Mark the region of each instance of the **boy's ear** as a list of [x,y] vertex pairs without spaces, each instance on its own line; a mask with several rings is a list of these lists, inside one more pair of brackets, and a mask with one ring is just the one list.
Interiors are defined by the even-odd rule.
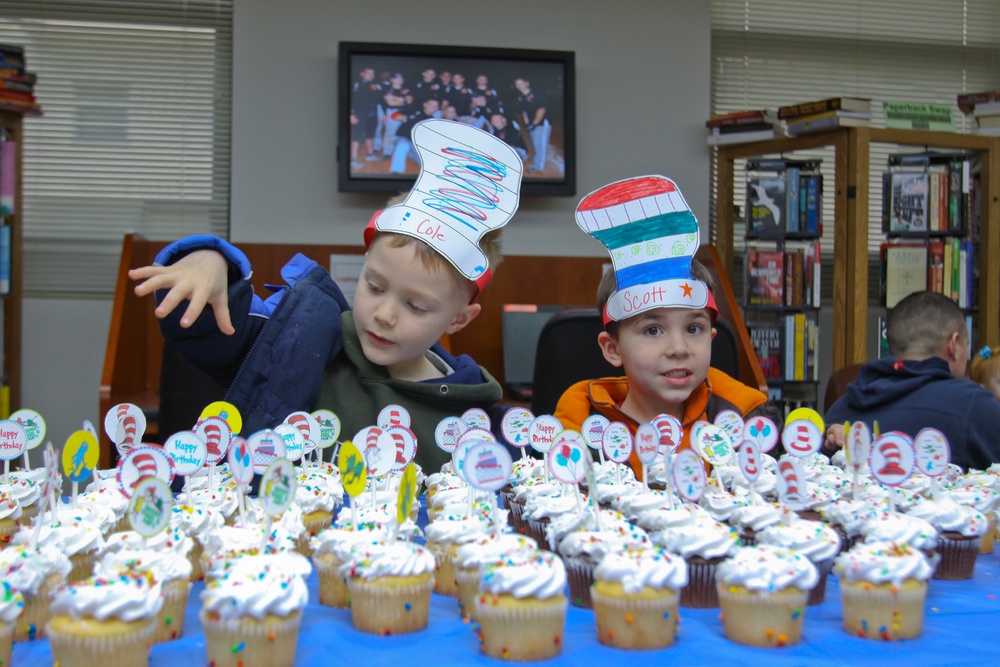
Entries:
[[618,343],[608,332],[602,331],[598,337],[598,342],[606,361],[613,366],[618,367],[622,367],[622,361]]
[[464,305],[455,318],[445,331],[446,334],[454,334],[466,327],[481,311],[481,304],[476,302]]

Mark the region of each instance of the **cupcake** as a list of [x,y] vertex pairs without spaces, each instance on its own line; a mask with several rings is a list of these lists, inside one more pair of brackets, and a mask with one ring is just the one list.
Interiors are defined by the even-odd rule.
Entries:
[[595,582],[591,592],[598,639],[602,643],[619,648],[634,649],[647,649],[662,648],[673,644],[677,632],[679,593],[687,584],[687,566],[683,560],[655,547],[607,554],[594,569]]
[[855,501],[847,497],[843,497],[839,500],[818,509],[823,520],[837,531],[841,538],[841,550],[845,551],[851,548],[860,538],[862,525],[877,518],[883,510],[866,501],[860,500]]
[[407,541],[383,541],[375,543],[356,543],[345,557],[340,571],[348,580],[352,624],[358,630],[379,635],[400,634],[418,631],[426,627],[428,621],[431,591],[434,584],[433,577],[436,564],[434,557],[427,549]]
[[550,551],[525,552],[484,565],[480,571],[479,594],[475,601],[475,614],[480,626],[481,650],[491,657],[512,660],[537,660],[554,657],[561,652],[564,636],[567,601],[563,591],[566,585],[566,572],[562,561]]
[[732,554],[737,547],[739,535],[730,527],[706,517],[696,525],[673,530],[668,530],[650,534],[650,538],[653,543],[684,559],[688,566],[688,584],[682,589],[680,603],[681,607],[700,608],[711,608],[719,606],[718,595],[716,589],[716,567]]
[[833,573],[839,578],[843,613],[843,626],[850,634],[865,638],[888,640],[910,639],[921,635],[928,581],[934,569],[922,553],[908,544],[888,542],[863,542],[836,557]]
[[79,507],[87,507],[96,506],[103,509],[96,511],[103,515],[110,513],[113,523],[105,534],[106,536],[111,533],[129,530],[130,528],[126,514],[129,503],[129,499],[114,486],[104,486],[103,488],[86,491],[78,496],[77,500]]
[[148,665],[155,618],[163,604],[160,586],[146,571],[122,570],[112,577],[93,577],[63,586],[52,595],[51,604],[52,615],[46,629],[51,645],[54,661],[62,667],[92,667],[96,665],[111,667],[144,667]]
[[357,528],[351,525],[343,527],[332,527],[322,531],[311,539],[312,563],[318,575],[319,585],[319,602],[323,605],[336,608],[349,608],[349,594],[345,577],[340,571],[344,555],[350,552],[356,542],[376,542],[386,539],[389,534],[389,528],[383,525],[369,522],[360,524]]
[[840,551],[840,537],[832,528],[822,522],[803,519],[794,519],[787,523],[782,523],[766,528],[757,534],[757,543],[790,549],[807,557],[817,569],[818,576],[816,585],[809,590],[808,605],[820,604],[825,598],[826,581],[832,567],[834,558]]
[[717,568],[717,587],[725,635],[734,642],[750,646],[785,646],[797,643],[801,637],[804,612],[809,591],[817,584],[818,576],[815,566],[803,555],[787,549],[769,545],[760,544],[749,547],[741,547]]
[[40,547],[37,551],[33,551],[27,546],[13,546],[0,551],[0,580],[8,583],[23,596],[24,607],[15,629],[14,637],[16,641],[26,641],[45,637],[45,627],[50,618],[50,594],[64,584],[72,566],[68,557],[58,550],[48,547]]
[[280,554],[293,551],[297,543],[281,526],[274,524],[265,539],[264,525],[254,525],[246,527],[232,526],[223,526],[210,534],[204,542],[201,560],[201,568],[206,581],[225,571],[230,561],[247,556],[258,555]]
[[937,551],[941,558],[933,576],[937,579],[955,580],[970,579],[973,574],[976,559],[979,553],[983,535],[989,526],[989,522],[983,514],[974,508],[961,505],[949,498],[941,497],[935,500],[925,500],[907,509],[907,514],[926,520],[938,530],[938,538]]
[[304,579],[310,572],[308,561],[299,554],[290,552],[285,554],[246,556],[232,560],[224,574],[207,582],[201,594],[202,608],[199,616],[204,632],[209,664],[219,667],[291,667],[295,660],[296,645],[304,609],[308,601],[308,592]]
[[734,509],[729,520],[729,524],[738,531],[741,546],[751,546],[756,543],[756,533],[768,527],[780,523],[784,510],[783,506],[759,500],[755,503],[750,503]]
[[939,559],[936,550],[938,538],[938,531],[930,523],[923,519],[898,512],[883,512],[875,519],[869,521],[861,526],[861,537],[864,542],[887,542],[906,543],[923,552],[931,561],[934,567]]
[[124,540],[118,540],[115,546],[119,548],[103,553],[96,567],[96,577],[111,577],[123,569],[148,571],[160,585],[165,602],[156,617],[153,644],[175,639],[183,633],[185,612],[191,587],[190,578],[192,567],[187,557],[187,550],[192,541],[184,535],[181,539],[169,536],[144,549],[132,541],[139,537],[137,533],[126,532],[115,534],[125,536]]
[[426,526],[425,533],[427,549],[431,551],[436,561],[434,591],[442,595],[457,596],[458,590],[455,572],[454,559],[458,546],[478,540],[493,532],[494,528],[491,521],[484,517],[477,516],[472,518],[463,518],[451,519],[439,518]]
[[19,520],[22,515],[20,505],[16,499],[10,494],[0,492],[0,547],[5,546],[19,527]]
[[458,590],[458,606],[460,615],[464,618],[475,619],[474,602],[478,592],[480,568],[485,564],[507,557],[513,557],[521,552],[537,550],[537,543],[528,536],[511,533],[505,533],[497,537],[490,535],[462,545],[455,550],[454,563],[456,583]]
[[301,509],[304,528],[303,542],[299,547],[299,551],[307,556],[311,555],[310,539],[331,525],[335,509],[342,504],[344,491],[337,477],[317,472],[313,468],[300,473],[296,493],[296,505]]
[[203,577],[201,561],[204,542],[212,532],[225,524],[222,515],[206,507],[198,507],[182,504],[173,505],[169,528],[179,530],[193,540],[192,548],[188,552],[188,558],[192,566],[191,581],[200,581]]
[[2,476],[0,476],[0,494],[8,495],[18,502],[21,514],[18,520],[21,526],[30,526],[33,518],[37,516],[39,507],[38,503],[41,495],[41,486],[30,479],[19,479],[12,476],[10,480],[5,483]]
[[609,554],[626,550],[650,547],[651,543],[645,532],[639,528],[625,523],[618,525],[618,530],[614,525],[601,530],[583,530],[570,533],[559,542],[557,552],[562,559],[566,568],[569,585],[571,604],[578,607],[591,608],[591,587],[594,582],[594,567]]
[[0,666],[11,665],[14,631],[24,607],[24,600],[22,594],[13,588],[8,581],[1,581],[0,586]]
[[[104,544],[104,538],[96,523],[92,521],[82,512],[74,512],[70,507],[64,507],[57,515],[57,521],[53,524],[48,513],[37,520],[45,520],[38,533],[38,546],[43,547],[50,547],[62,552],[69,557],[72,567],[67,576],[67,582],[72,583],[91,576],[97,553]],[[11,540],[11,545],[26,545],[31,541],[34,534],[34,528],[19,531]]]

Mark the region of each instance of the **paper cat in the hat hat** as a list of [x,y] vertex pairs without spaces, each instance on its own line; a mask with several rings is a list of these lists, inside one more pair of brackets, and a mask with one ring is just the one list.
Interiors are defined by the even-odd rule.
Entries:
[[699,246],[699,224],[673,180],[655,175],[626,179],[602,187],[583,198],[577,208],[576,221],[579,227],[605,245],[611,254],[616,280],[616,290],[607,301],[603,315],[605,323],[623,320],[645,311],[657,308],[707,308],[714,320],[717,313],[715,301],[707,285],[692,275],[691,262]]

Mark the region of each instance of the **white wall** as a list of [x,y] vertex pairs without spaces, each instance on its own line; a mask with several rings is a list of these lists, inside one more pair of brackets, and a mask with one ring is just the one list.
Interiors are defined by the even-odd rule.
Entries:
[[[507,254],[602,255],[605,248],[576,229],[572,214],[579,197],[611,181],[655,172],[675,178],[704,229],[708,229],[709,153],[704,141],[704,121],[710,109],[710,3],[699,0],[632,0],[624,4],[597,0],[508,0],[502,3],[384,0],[375,4],[343,0],[240,0],[235,2],[231,235],[235,242],[327,243],[360,244],[362,227],[385,199],[379,195],[341,194],[336,190],[337,50],[339,41],[396,42],[569,50],[577,52],[578,192],[574,198],[526,198],[504,235]],[[84,418],[97,419],[100,373],[110,316],[108,301],[25,300],[23,405],[39,410],[48,419],[53,440],[60,445]]]

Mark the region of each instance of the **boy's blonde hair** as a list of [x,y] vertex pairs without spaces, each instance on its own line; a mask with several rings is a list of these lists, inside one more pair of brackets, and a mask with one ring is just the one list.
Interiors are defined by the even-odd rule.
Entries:
[[[603,313],[605,305],[617,289],[617,282],[615,270],[607,270],[603,276],[597,292],[597,305],[599,312]],[[696,259],[691,259],[691,273],[694,278],[706,284],[710,292],[714,295],[715,287],[714,280],[707,268]],[[619,322],[611,321],[604,326],[607,333],[617,340],[617,334]]]
[[[476,284],[460,273],[450,262],[431,246],[419,238],[405,234],[379,231],[372,240],[372,245],[379,239],[385,237],[389,247],[398,248],[412,246],[422,266],[426,268],[436,270],[444,267],[455,280],[458,285],[467,288],[470,292],[470,297],[474,297],[479,293]],[[478,245],[486,257],[490,271],[495,274],[503,260],[502,249],[502,229],[496,229],[482,236]],[[389,208],[403,203],[409,193],[400,193],[387,200],[385,207]]]
[[976,353],[973,357],[970,366],[970,378],[978,384],[983,385],[991,378],[1000,374],[1000,347],[993,347],[985,346]]

